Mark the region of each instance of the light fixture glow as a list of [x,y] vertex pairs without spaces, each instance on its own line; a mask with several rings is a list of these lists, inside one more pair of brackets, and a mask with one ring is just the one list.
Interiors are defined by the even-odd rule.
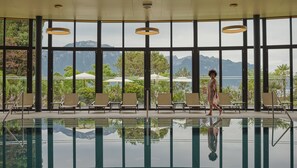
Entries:
[[57,35],[66,35],[70,34],[70,30],[66,28],[58,27],[54,27],[52,28],[47,28],[47,30],[46,30],[48,34]]
[[137,28],[135,31],[136,34],[143,35],[154,35],[159,34],[159,30],[158,28],[150,27],[140,27],[142,28]]
[[238,33],[245,32],[247,29],[247,27],[243,25],[230,25],[232,26],[227,26],[222,28],[222,32],[225,33]]

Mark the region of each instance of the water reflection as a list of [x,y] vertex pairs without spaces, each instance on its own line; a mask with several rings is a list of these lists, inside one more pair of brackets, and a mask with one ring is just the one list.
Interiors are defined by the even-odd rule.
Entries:
[[[279,119],[274,120],[270,119],[224,119],[219,118],[199,119],[170,119],[152,118],[148,122],[144,119],[139,119],[127,118],[125,119],[56,119],[15,120],[7,122],[4,129],[0,134],[1,139],[0,148],[0,167],[120,167],[234,167],[256,167],[259,165],[266,167],[296,167],[294,160],[294,149],[296,149],[296,139],[294,139],[294,132],[288,121]],[[271,144],[273,137],[276,139],[281,136],[288,128],[289,130],[274,147]],[[24,142],[24,147],[21,146],[17,141]],[[9,130],[15,137],[10,135]],[[272,134],[273,128],[275,132]]]

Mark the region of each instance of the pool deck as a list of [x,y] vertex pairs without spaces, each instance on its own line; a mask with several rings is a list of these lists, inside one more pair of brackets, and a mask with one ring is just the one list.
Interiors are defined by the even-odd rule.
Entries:
[[[81,111],[77,110],[75,115],[73,111],[68,111],[60,112],[60,114],[56,111],[48,112],[50,111],[36,112],[31,111],[28,115],[27,111],[24,112],[24,119],[45,118],[51,118],[55,119],[62,118],[146,118],[146,110],[140,110],[136,113],[133,111],[124,111],[120,114],[118,110],[112,110],[110,113],[108,109],[104,114],[103,111],[90,111],[89,115],[87,111]],[[174,113],[168,110],[161,111],[158,113],[154,110],[150,110],[148,116],[152,118],[171,118],[175,119],[180,118],[203,118],[210,117],[205,115],[204,111],[191,111],[191,114],[187,109],[186,111],[178,110]],[[224,118],[272,118],[272,114],[271,111],[268,115],[267,111],[258,112],[250,111],[241,111],[241,113],[236,112],[232,111],[225,111],[225,113],[222,113],[221,117]],[[16,119],[21,119],[21,111],[8,115],[6,121]],[[277,111],[275,113],[275,118],[290,119],[284,112],[281,113]],[[297,121],[297,112],[293,112],[289,111],[289,113],[293,121]],[[3,113],[0,113],[0,121],[3,121],[4,117],[6,116],[7,112]],[[216,117],[219,116],[218,111],[214,111],[212,116]]]

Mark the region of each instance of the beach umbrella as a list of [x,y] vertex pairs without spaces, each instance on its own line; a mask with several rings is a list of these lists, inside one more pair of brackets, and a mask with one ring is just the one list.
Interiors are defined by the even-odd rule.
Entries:
[[[117,77],[103,81],[106,82],[115,82],[119,83],[122,82],[122,77]],[[134,82],[132,80],[126,79],[125,80],[126,84],[128,82]]]
[[[86,72],[75,75],[75,78],[78,80],[84,80],[93,79],[94,81],[95,77],[95,76],[91,74],[85,73]],[[69,76],[71,77],[66,77],[66,79],[73,79],[73,76]]]
[[174,79],[173,78],[173,82],[178,82],[191,83],[192,81],[192,79],[185,77],[178,77]]
[[[157,81],[160,80],[169,80],[169,78],[167,77],[162,76],[162,75],[157,74],[153,73],[155,74],[151,74],[151,77],[150,75],[151,80]],[[143,80],[144,80],[144,77],[141,77],[138,79]]]

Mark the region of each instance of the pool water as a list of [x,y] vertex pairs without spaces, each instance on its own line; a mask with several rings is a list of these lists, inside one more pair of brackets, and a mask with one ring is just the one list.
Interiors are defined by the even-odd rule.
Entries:
[[[134,119],[39,119],[13,120],[5,123],[1,133],[0,152],[0,167],[16,168],[19,167],[49,167],[62,168],[75,167],[79,168],[100,167],[209,167],[219,168],[260,167],[282,168],[297,167],[296,161],[294,161],[297,149],[295,128],[290,127],[290,122],[280,119],[275,120],[269,119],[228,119],[220,118],[188,119],[161,119],[153,118],[148,120],[144,119]],[[277,143],[277,141],[283,134],[283,136]]]

